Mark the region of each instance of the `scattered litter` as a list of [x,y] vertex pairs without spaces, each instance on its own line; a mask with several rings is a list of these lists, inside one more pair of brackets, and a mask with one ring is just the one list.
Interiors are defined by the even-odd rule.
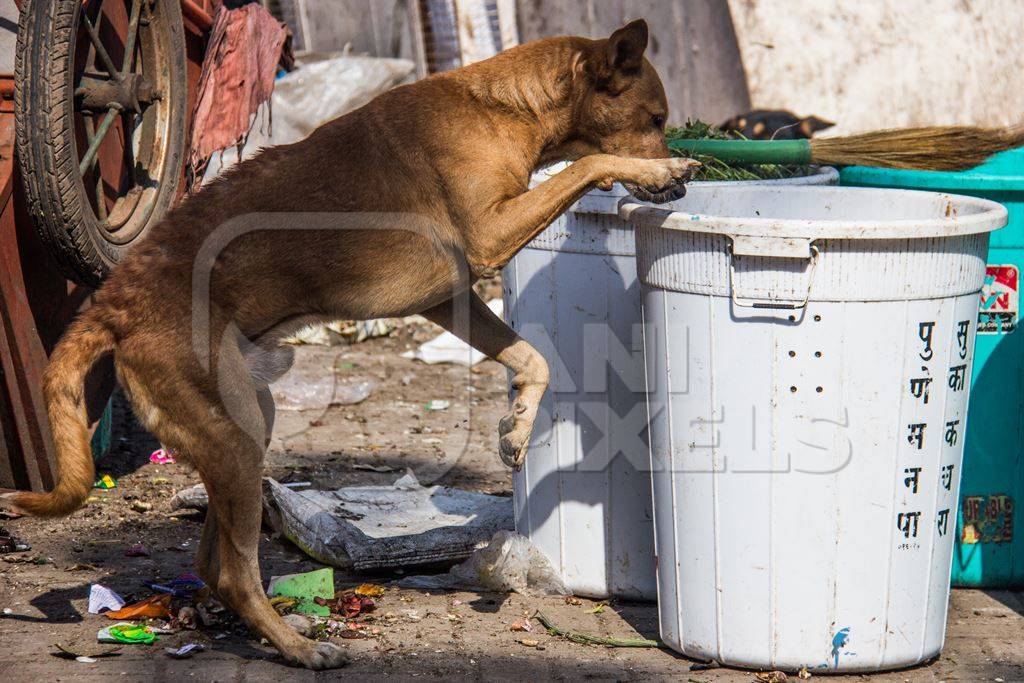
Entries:
[[166,594],[155,595],[133,604],[106,613],[107,618],[118,620],[152,618],[168,618],[172,616],[170,610],[171,594]]
[[187,509],[204,510],[208,507],[208,496],[203,484],[197,484],[176,492],[169,501],[171,510]]
[[[416,349],[400,354],[405,358],[417,359],[428,364],[450,363],[473,366],[485,359],[485,355],[470,346],[450,332],[446,331],[437,337],[424,343]],[[487,306],[500,317],[503,315],[503,301],[500,297],[488,302]]]
[[641,638],[613,638],[569,631],[558,628],[546,617],[538,611],[534,616],[551,636],[561,637],[572,642],[590,645],[603,645],[607,647],[624,647],[655,648],[660,647],[659,641]]
[[330,405],[355,405],[369,398],[376,386],[376,381],[368,380],[353,384],[349,384],[336,386]]
[[584,603],[581,599],[574,596],[568,595],[570,596],[565,596],[564,600],[565,604],[575,606],[580,606]]
[[586,611],[587,613],[592,614],[599,614],[603,613],[608,603],[602,602],[594,607]]
[[365,463],[359,463],[352,465],[353,469],[358,470],[371,471],[381,473],[387,473],[399,471],[399,468],[385,465],[378,466]]
[[92,660],[91,663],[100,658],[115,656],[119,654],[121,647],[104,648],[100,649],[77,645],[73,647],[66,646],[60,643],[54,643],[54,647],[59,651],[52,653],[56,656],[67,659],[74,659],[81,662],[85,659]]
[[809,680],[812,676],[810,672],[806,666],[803,666],[799,671],[797,675],[799,680]]
[[193,630],[197,627],[198,612],[195,607],[188,605],[184,605],[179,609],[177,614],[172,620],[172,625],[184,630]]
[[297,410],[324,409],[332,405],[352,405],[360,403],[368,398],[377,386],[375,380],[366,380],[355,382],[341,382],[336,368],[307,367],[296,367],[272,384],[271,388],[277,408],[284,410]]
[[294,608],[298,601],[297,599],[284,596],[272,596],[269,601],[272,607],[280,614],[284,614]]
[[125,552],[125,557],[150,557],[150,552],[143,543],[139,542],[129,547]]
[[783,671],[773,671],[757,672],[755,675],[755,679],[760,683],[784,683],[789,679]]
[[152,452],[148,458],[151,463],[163,465],[168,464],[175,464],[176,462],[173,452],[168,449],[161,448]]
[[410,588],[479,590],[504,593],[511,591],[529,595],[567,595],[569,591],[544,555],[537,550],[527,538],[512,531],[501,530],[495,533],[489,544],[485,547],[475,551],[465,562],[452,568],[446,574],[427,576],[412,576],[399,581],[400,586]]
[[106,610],[112,611],[121,609],[126,604],[123,598],[111,589],[100,584],[91,584],[88,605],[88,612],[92,614],[99,614]]
[[19,552],[23,552],[31,549],[31,545],[11,535],[4,528],[0,527],[0,554],[5,554]]
[[102,643],[151,644],[158,640],[158,636],[148,626],[141,626],[129,623],[119,623],[100,629],[97,633],[97,640]]
[[354,589],[354,593],[359,596],[372,597],[381,597],[386,591],[385,587],[377,584],[367,583],[362,583]]
[[197,592],[202,590],[206,585],[199,577],[192,573],[185,573],[178,578],[162,584],[153,583],[149,584],[149,588],[161,593],[168,593],[178,598],[191,599]]
[[539,641],[535,639],[524,638],[517,641],[521,644],[528,647],[536,647],[539,645]]
[[337,614],[349,619],[356,617],[364,613],[374,611],[376,606],[371,598],[357,595],[353,593],[338,593],[333,600],[329,600],[322,598],[316,598],[316,603],[329,609],[331,614]]
[[0,519],[5,520],[12,520],[20,518],[24,516],[23,514],[10,510],[0,509]]
[[432,399],[425,404],[425,409],[429,411],[436,411],[445,410],[449,408],[451,404],[449,400],[437,399]]
[[528,632],[532,631],[532,626],[529,618],[521,618],[516,620],[509,626],[509,630],[515,632]]
[[90,563],[77,563],[66,568],[66,571],[97,571],[98,567]]
[[78,662],[90,664],[92,663],[96,663],[97,659],[86,656],[79,656],[74,659]]
[[165,651],[168,656],[174,659],[185,659],[190,658],[196,653],[201,652],[205,649],[203,645],[198,643],[189,643],[178,648],[165,647]]
[[98,480],[94,483],[93,488],[109,490],[117,487],[117,482],[109,474],[105,474]]
[[282,596],[295,598],[297,601],[293,608],[296,612],[303,614],[311,614],[319,616],[329,616],[331,612],[329,608],[317,602],[317,598],[332,600],[335,596],[333,570],[330,566],[310,572],[271,577],[267,592],[268,596]]
[[13,614],[13,609],[11,608],[3,608],[2,613],[5,615],[9,615]]
[[144,513],[150,511],[152,508],[152,504],[140,500],[136,500],[131,502],[131,509],[137,512]]
[[390,485],[354,486],[331,491],[292,491],[271,479],[266,479],[265,502],[276,514],[268,515],[276,529],[314,559],[328,565],[361,571],[457,561],[468,557],[479,544],[489,539],[496,530],[513,528],[512,502],[509,498],[437,486],[422,487],[410,471]]

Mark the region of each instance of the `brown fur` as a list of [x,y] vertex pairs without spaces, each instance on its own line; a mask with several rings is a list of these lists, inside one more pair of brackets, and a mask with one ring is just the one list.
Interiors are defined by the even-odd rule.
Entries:
[[[302,142],[268,150],[244,163],[172,211],[125,260],[96,294],[94,305],[70,329],[56,350],[46,378],[46,396],[58,453],[60,482],[51,494],[15,493],[6,499],[17,508],[40,516],[68,514],[84,501],[93,480],[82,399],[82,378],[102,353],[112,350],[120,378],[141,420],[162,442],[193,462],[209,492],[210,506],[196,561],[198,571],[224,601],[291,660],[313,669],[341,664],[340,648],[307,640],[288,628],[263,596],[257,560],[261,464],[274,413],[266,384],[282,373],[289,359],[277,341],[296,327],[312,320],[393,316],[422,312],[511,369],[517,395],[511,411],[499,424],[499,453],[508,464],[521,465],[548,373],[544,359],[491,312],[470,290],[473,279],[503,265],[524,245],[590,188],[622,180],[639,196],[662,200],[681,196],[696,164],[669,156],[662,129],[668,111],[660,80],[644,55],[647,25],[635,21],[606,40],[555,37],[512,49],[489,60],[391,90],[360,109],[322,126]],[[559,159],[580,160],[549,181],[527,192],[529,176],[539,164]]]

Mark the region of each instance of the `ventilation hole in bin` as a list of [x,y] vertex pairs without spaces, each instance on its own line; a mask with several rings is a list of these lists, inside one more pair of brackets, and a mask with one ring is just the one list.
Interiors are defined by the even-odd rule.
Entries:
[[796,393],[797,391],[797,387],[795,386],[791,386],[790,389],[791,393]]

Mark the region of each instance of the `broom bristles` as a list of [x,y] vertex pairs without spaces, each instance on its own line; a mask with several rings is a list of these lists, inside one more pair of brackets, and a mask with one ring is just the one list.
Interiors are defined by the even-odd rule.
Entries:
[[966,126],[940,126],[882,130],[848,136],[812,139],[810,143],[813,162],[828,165],[862,165],[888,168],[942,171],[958,171],[976,167],[993,154],[1015,147],[1024,146],[1024,124],[1006,128],[986,128]]

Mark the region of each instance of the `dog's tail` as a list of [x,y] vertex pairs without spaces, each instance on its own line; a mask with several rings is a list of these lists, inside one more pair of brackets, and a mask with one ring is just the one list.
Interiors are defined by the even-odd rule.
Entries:
[[105,353],[115,347],[114,335],[99,318],[98,306],[94,305],[72,324],[53,352],[44,379],[44,393],[57,457],[57,484],[50,493],[15,492],[0,496],[3,502],[21,512],[42,517],[53,517],[69,514],[81,506],[93,486],[95,473],[89,439],[84,393],[84,380],[94,363]]

